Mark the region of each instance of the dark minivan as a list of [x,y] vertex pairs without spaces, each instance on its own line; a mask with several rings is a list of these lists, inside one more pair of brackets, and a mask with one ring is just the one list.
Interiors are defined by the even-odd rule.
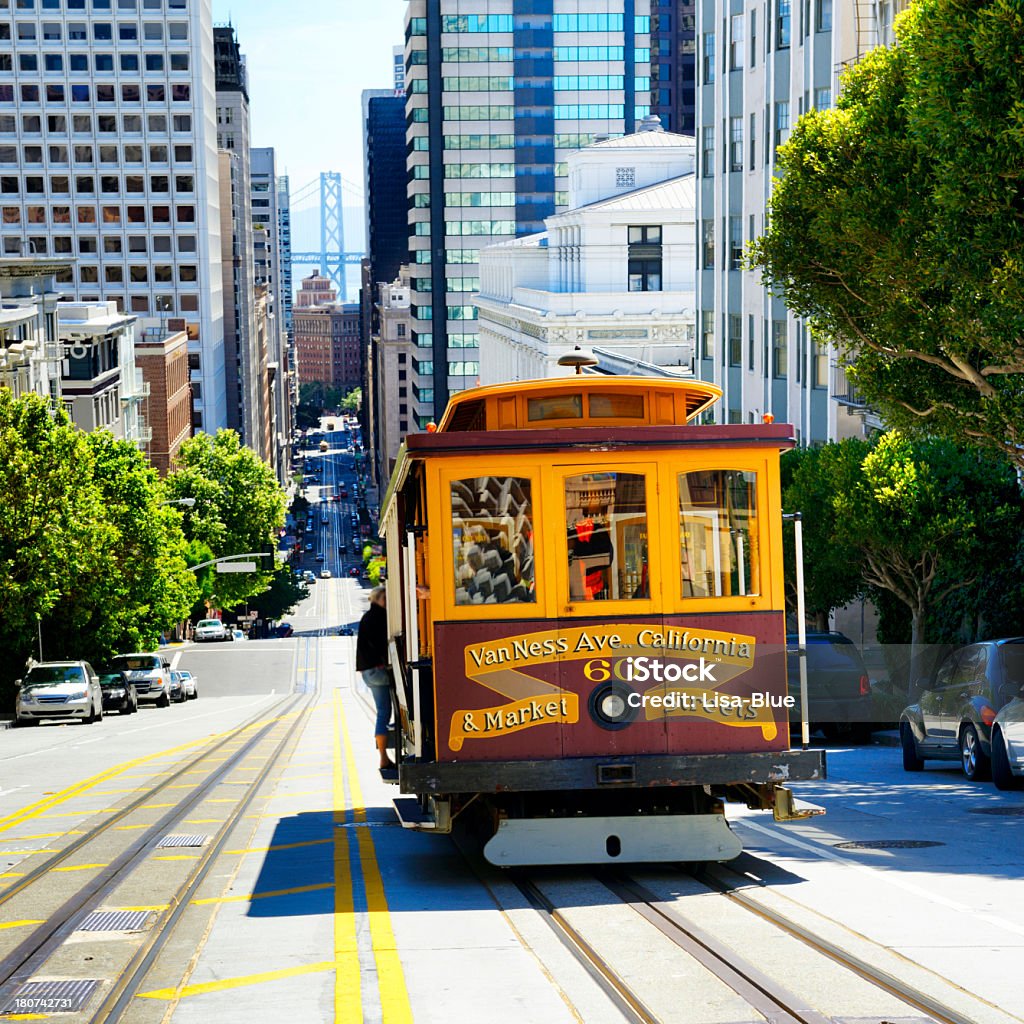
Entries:
[[960,761],[965,776],[972,780],[988,778],[991,768],[991,726],[999,710],[1014,698],[1022,695],[1024,680],[1024,636],[982,642],[964,646],[947,655],[915,704],[906,708],[901,717],[900,728],[904,770],[920,772],[926,759]]
[[[828,740],[841,739],[865,743],[870,739],[874,717],[870,681],[861,654],[852,640],[839,632],[808,632],[806,636],[807,654],[808,714],[811,730],[820,729]],[[800,678],[797,634],[787,634],[788,693],[795,698],[796,706],[791,713],[791,726],[798,729],[800,720]]]

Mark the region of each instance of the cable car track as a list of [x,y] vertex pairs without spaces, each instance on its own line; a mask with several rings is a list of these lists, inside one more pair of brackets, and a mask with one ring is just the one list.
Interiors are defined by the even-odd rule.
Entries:
[[[301,686],[220,738],[161,781],[148,788],[32,871],[0,895],[0,904],[33,895],[54,868],[104,837],[109,843],[111,827],[142,810],[158,795],[184,776],[202,769],[202,763],[242,737],[244,742],[226,758],[215,761],[207,775],[155,821],[134,826],[140,833],[112,857],[100,846],[97,855],[106,861],[56,908],[38,915],[46,918],[0,960],[0,1006],[19,994],[23,986],[42,974],[89,914],[100,909],[152,857],[162,837],[186,820],[191,813],[250,758],[262,756],[263,762],[251,779],[232,780],[241,790],[226,817],[216,819],[218,825],[183,878],[158,892],[159,906],[146,908],[157,913],[134,939],[141,940],[112,975],[109,969],[93,989],[103,994],[96,1010],[80,1010],[91,1024],[109,1024],[121,1020],[199,889],[270,774],[298,740],[319,696],[319,664],[315,665],[313,687]],[[318,638],[309,636],[296,652],[296,673],[306,672]],[[85,1003],[93,1002],[91,991]]]
[[[593,877],[719,981],[731,989],[771,1024],[832,1024],[834,1018],[816,1008],[736,951],[733,947],[688,919],[680,904],[666,902],[629,875],[614,869],[597,869]],[[693,877],[712,893],[718,893],[915,1010],[920,1011],[937,1024],[976,1024],[976,1020],[846,951],[795,922],[747,897],[740,888],[704,872]],[[514,869],[506,876],[628,1021],[659,1024],[660,1019],[639,994],[594,947],[526,872]]]

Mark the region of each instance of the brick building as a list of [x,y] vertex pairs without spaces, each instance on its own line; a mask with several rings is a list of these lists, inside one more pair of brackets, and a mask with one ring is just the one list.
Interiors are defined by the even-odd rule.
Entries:
[[189,374],[188,335],[184,330],[169,334],[166,330],[154,329],[145,330],[135,343],[135,362],[149,388],[145,418],[152,434],[146,449],[149,458],[162,477],[166,476],[182,444],[191,434],[192,407]]

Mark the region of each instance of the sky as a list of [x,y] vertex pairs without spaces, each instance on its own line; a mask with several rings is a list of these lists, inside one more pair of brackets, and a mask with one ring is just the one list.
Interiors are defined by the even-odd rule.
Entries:
[[[321,171],[339,171],[343,176],[343,201],[346,208],[362,207],[362,168],[361,91],[367,88],[390,88],[392,83],[392,47],[403,43],[405,4],[400,0],[212,0],[215,25],[233,24],[248,67],[252,146],[274,146],[279,173],[289,174],[292,194],[319,177]],[[352,211],[346,211],[346,241],[363,237]]]

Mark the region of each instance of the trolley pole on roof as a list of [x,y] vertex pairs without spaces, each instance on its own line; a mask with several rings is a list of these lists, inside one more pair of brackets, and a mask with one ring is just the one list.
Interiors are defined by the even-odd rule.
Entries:
[[794,521],[796,570],[798,650],[800,683],[801,717],[801,737],[802,749],[809,749],[809,731],[806,652],[806,635],[804,589],[804,576],[802,530],[802,513],[783,514],[783,520]]

